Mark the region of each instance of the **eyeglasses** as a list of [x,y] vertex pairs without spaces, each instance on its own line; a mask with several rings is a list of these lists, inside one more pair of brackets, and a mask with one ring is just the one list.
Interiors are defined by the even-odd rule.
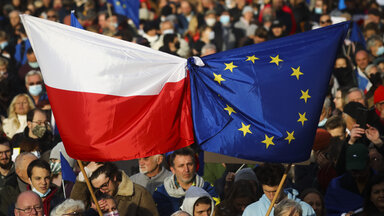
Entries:
[[28,84],[29,86],[42,84],[42,82],[40,81],[38,82],[29,82]]
[[83,215],[83,212],[79,212],[75,211],[74,212],[63,214],[62,215],[62,216],[66,215],[71,216],[79,216]]
[[39,121],[32,121],[32,123],[34,123],[38,125],[41,125],[50,126],[50,122],[46,121],[45,122]]
[[25,212],[26,214],[30,214],[31,213],[33,209],[37,212],[39,212],[43,211],[43,207],[41,206],[34,206],[36,207],[31,207],[23,209],[19,208],[15,208],[18,210]]
[[11,150],[8,150],[4,151],[0,151],[0,155],[4,155],[2,154],[6,155],[11,153]]
[[98,191],[102,189],[103,188],[108,187],[110,180],[109,178],[107,182],[103,184],[99,187],[98,188],[94,187],[95,190]]
[[329,18],[328,20],[322,21],[320,21],[321,24],[332,23],[332,22]]

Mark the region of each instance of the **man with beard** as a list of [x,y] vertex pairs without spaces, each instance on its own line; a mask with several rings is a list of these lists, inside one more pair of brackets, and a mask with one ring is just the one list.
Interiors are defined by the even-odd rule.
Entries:
[[37,109],[30,110],[27,114],[27,126],[24,131],[25,132],[15,134],[11,141],[12,147],[19,147],[21,142],[25,141],[26,142],[36,142],[39,144],[39,148],[42,154],[47,151],[52,149],[52,136],[50,124],[47,118],[46,114],[43,110],[36,108]]
[[130,177],[131,180],[135,183],[141,185],[147,189],[152,195],[153,193],[157,187],[163,184],[165,178],[172,175],[173,174],[162,166],[162,165],[164,158],[164,156],[160,154],[156,155],[154,155],[149,157],[141,158],[138,159],[139,165],[139,170],[140,172]]
[[16,178],[15,169],[14,164],[11,159],[12,151],[8,139],[4,137],[0,137],[0,193],[4,187],[8,184],[13,183]]

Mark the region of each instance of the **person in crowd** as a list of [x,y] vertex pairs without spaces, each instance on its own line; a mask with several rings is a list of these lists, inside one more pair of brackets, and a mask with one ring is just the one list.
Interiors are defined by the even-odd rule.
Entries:
[[185,211],[181,210],[179,210],[170,215],[173,216],[192,216],[190,214]]
[[360,50],[356,52],[355,57],[356,67],[354,71],[355,77],[356,77],[356,81],[355,82],[359,89],[360,89],[365,92],[369,91],[370,87],[371,89],[372,84],[369,80],[365,72],[366,67],[369,65],[369,54],[367,51],[363,50]]
[[322,111],[321,112],[319,121],[318,126],[320,128],[324,128],[325,124],[330,116],[331,116],[332,111],[331,102],[329,98],[325,98],[323,105]]
[[51,211],[50,216],[54,216],[71,215],[81,215],[85,210],[84,202],[83,204],[81,201],[70,199],[68,199],[66,200],[57,206]]
[[343,141],[345,140],[347,136],[346,129],[346,124],[343,118],[339,116],[331,116],[327,121],[325,125],[325,129],[330,133],[332,137],[335,137]]
[[36,107],[46,110],[51,108],[50,107],[49,102],[47,94],[44,90],[43,85],[43,79],[42,75],[40,71],[33,70],[28,72],[25,76],[25,86],[34,103]]
[[321,27],[325,27],[331,25],[332,25],[332,21],[330,15],[326,14],[324,14],[320,16],[319,21],[319,26]]
[[326,213],[324,204],[324,200],[323,196],[321,192],[314,188],[309,188],[305,190],[300,194],[300,199],[309,204],[314,210],[316,214],[316,216],[325,216]]
[[164,183],[164,179],[172,175],[172,173],[166,169],[163,165],[164,157],[164,155],[160,154],[156,155],[154,155],[149,157],[141,158],[138,159],[139,165],[139,173],[135,174],[129,178],[135,183],[140,185],[144,187],[152,194],[158,186],[162,185]]
[[0,193],[6,185],[13,184],[16,179],[15,167],[11,157],[12,155],[12,148],[11,148],[9,140],[5,137],[1,136],[0,139]]
[[[145,188],[140,185],[133,183],[125,173],[119,170],[115,164],[109,162],[105,163],[99,163],[91,162],[86,167],[86,171],[92,185],[95,190],[112,196],[118,204],[117,208],[120,215],[124,215],[128,214],[140,216],[157,216],[158,214],[155,204],[149,192]],[[90,198],[86,192],[87,188],[83,174],[79,173],[77,180],[72,190],[70,198],[83,201],[87,206],[91,206],[89,202]],[[101,210],[105,209],[106,205],[103,201],[97,203],[99,203]]]
[[[111,195],[105,193],[101,193],[99,190],[95,195],[97,200],[99,204],[99,206],[102,206],[102,212],[104,216],[118,216],[119,214],[116,201]],[[92,203],[89,209],[87,209],[84,213],[84,215],[91,216],[95,216],[99,215],[97,211],[97,208],[95,204],[92,199]]]
[[213,186],[196,173],[196,159],[195,152],[190,148],[183,148],[173,152],[170,156],[169,161],[171,170],[173,174],[172,176],[166,178],[163,185],[157,188],[153,194],[153,197],[157,206],[159,212],[161,216],[169,215],[178,210],[185,196],[187,190],[192,186],[200,187],[209,193],[212,198],[218,200],[218,196]]
[[191,186],[186,192],[185,197],[181,206],[180,209],[187,212],[188,213],[193,216],[213,216],[214,201],[207,191],[199,187]]
[[14,97],[9,106],[8,113],[8,118],[4,119],[2,123],[3,125],[3,130],[8,138],[12,139],[15,134],[23,132],[26,127],[27,127],[27,113],[31,110],[35,108],[35,106],[32,101],[27,94],[19,94]]
[[44,212],[44,208],[42,200],[37,194],[31,191],[26,191],[21,193],[20,193],[15,204],[14,214],[15,216],[34,215],[41,216],[45,215]]
[[163,38],[163,46],[159,48],[160,51],[168,53],[174,55],[178,56],[177,52],[180,48],[180,43],[178,38],[176,34],[165,34]]
[[9,64],[10,66],[10,61],[2,57],[0,57],[0,116],[6,117],[8,116],[9,117],[7,112],[11,103],[12,99],[19,93],[22,92],[22,88],[17,79],[14,75],[10,73]]
[[384,199],[383,201],[384,195],[384,176],[382,173],[372,177],[371,181],[369,183],[365,197],[364,202],[363,210],[362,212],[357,214],[359,216],[370,216],[383,215],[384,213]]
[[25,127],[24,131],[20,133],[14,135],[11,141],[12,148],[19,147],[21,142],[24,140],[31,142],[35,142],[39,143],[39,148],[42,154],[48,151],[52,148],[52,136],[51,127],[46,115],[46,114],[43,110],[36,108],[37,109],[30,110],[27,114],[27,127]]
[[21,82],[24,82],[21,84],[24,84],[25,77],[29,71],[34,71],[32,70],[39,71],[40,71],[40,68],[33,50],[34,49],[30,48],[27,51],[27,63],[22,65],[18,71],[18,77]]
[[[251,204],[246,207],[243,213],[243,216],[253,215],[266,215],[268,209],[275,194],[278,196],[276,203],[277,204],[285,199],[290,199],[298,203],[301,207],[303,211],[302,215],[315,215],[314,211],[310,205],[302,201],[298,197],[298,192],[294,189],[287,189],[281,190],[280,194],[276,194],[280,181],[284,173],[284,167],[280,164],[265,163],[260,166],[258,170],[257,175],[262,186],[262,189],[264,193],[258,201]],[[275,208],[272,208],[271,214],[273,214]]]
[[339,214],[353,212],[357,211],[364,206],[363,205],[364,195],[368,187],[368,183],[372,177],[372,171],[370,170],[369,163],[368,148],[363,144],[359,143],[355,143],[347,147],[345,158],[347,172],[342,175],[337,177],[332,180],[328,187],[324,198],[325,202],[325,206],[327,210],[327,214]]

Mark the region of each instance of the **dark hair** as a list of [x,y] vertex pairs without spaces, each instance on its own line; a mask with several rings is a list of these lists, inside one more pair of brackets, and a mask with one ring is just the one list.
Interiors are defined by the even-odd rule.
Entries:
[[31,54],[35,52],[33,51],[32,47],[31,47],[27,49],[27,54]]
[[27,169],[27,174],[30,179],[32,175],[32,171],[34,167],[37,167],[48,170],[50,174],[51,172],[49,163],[44,160],[40,159],[38,159],[33,161],[29,164],[29,165]]
[[33,120],[33,118],[36,112],[40,112],[44,114],[45,116],[46,114],[42,109],[36,108],[34,109],[33,109],[29,111],[28,110],[27,117],[27,121],[32,122]]
[[256,29],[255,32],[255,36],[266,39],[268,38],[268,32],[264,27],[260,27]]
[[94,171],[89,179],[90,179],[91,182],[92,180],[97,178],[99,175],[104,174],[112,180],[116,177],[116,181],[120,182],[122,179],[122,175],[121,171],[119,171],[118,167],[114,164],[110,162],[105,162],[103,166],[100,167]]
[[178,36],[175,34],[165,34],[163,38],[163,42],[164,46],[168,47],[170,42],[172,42],[173,44],[174,39]]
[[372,215],[372,213],[377,211],[377,208],[371,200],[371,195],[373,186],[383,183],[384,183],[384,174],[377,174],[379,175],[374,175],[369,182],[369,183],[367,186],[366,195],[365,193],[364,208],[363,215],[370,216],[368,215]]
[[279,163],[264,163],[263,165],[259,166],[259,168],[257,170],[257,176],[261,185],[275,186],[279,185],[281,179],[284,173],[284,169],[285,170],[283,165]]
[[322,207],[322,215],[317,215],[320,216],[325,215],[325,212],[326,208],[325,210],[324,198],[321,192],[315,188],[309,188],[305,189],[300,195],[299,197],[303,202],[304,200],[304,198],[309,194],[313,193],[317,194],[320,198]]
[[327,130],[331,130],[335,129],[339,127],[343,127],[342,128],[344,132],[346,128],[346,124],[344,120],[341,116],[334,116],[330,117],[327,121],[325,125],[325,129]]
[[169,159],[170,167],[173,167],[174,165],[174,159],[175,159],[177,155],[187,156],[191,156],[193,160],[193,162],[196,166],[195,154],[194,150],[188,147],[184,148],[182,148],[175,151],[170,155]]
[[5,136],[0,136],[0,145],[8,145],[11,149],[11,145],[9,139]]

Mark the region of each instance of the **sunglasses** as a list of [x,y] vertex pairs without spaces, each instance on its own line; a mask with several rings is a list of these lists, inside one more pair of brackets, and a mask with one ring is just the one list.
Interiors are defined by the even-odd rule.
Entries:
[[332,21],[328,19],[329,20],[321,21],[320,22],[321,24],[332,23]]

